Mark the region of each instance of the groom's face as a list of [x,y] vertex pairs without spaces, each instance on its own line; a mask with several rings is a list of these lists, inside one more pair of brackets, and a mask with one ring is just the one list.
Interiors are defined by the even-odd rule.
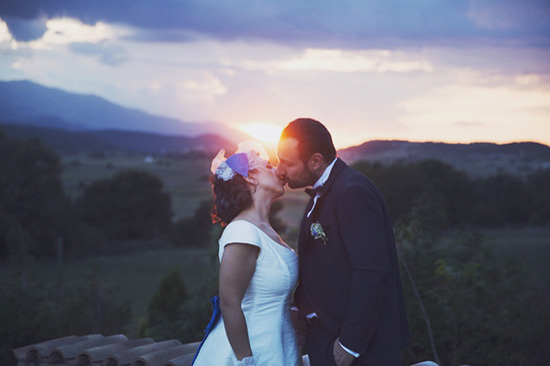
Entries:
[[286,182],[290,188],[301,188],[313,185],[316,180],[315,175],[309,170],[307,166],[302,160],[299,155],[298,148],[298,141],[293,138],[286,138],[279,141],[277,152],[279,163],[276,170],[276,174]]

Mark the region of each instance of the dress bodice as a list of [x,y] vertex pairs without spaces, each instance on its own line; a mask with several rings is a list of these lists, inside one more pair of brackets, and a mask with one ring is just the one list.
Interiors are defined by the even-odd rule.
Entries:
[[[295,335],[290,316],[290,305],[294,289],[297,283],[298,271],[297,254],[289,247],[275,241],[259,228],[250,222],[243,220],[235,220],[226,227],[219,241],[219,259],[222,260],[224,250],[227,245],[237,243],[257,246],[260,250],[256,263],[256,267],[241,304],[247,325],[251,347],[258,365],[273,366],[287,365],[291,366],[300,365],[301,361]],[[204,344],[195,363],[196,366],[209,365],[233,365],[236,359],[227,339],[222,316],[221,320],[211,332]]]

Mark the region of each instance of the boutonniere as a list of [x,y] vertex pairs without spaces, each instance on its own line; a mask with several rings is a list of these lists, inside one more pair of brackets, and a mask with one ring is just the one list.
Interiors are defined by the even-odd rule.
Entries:
[[319,222],[315,222],[311,224],[310,229],[311,234],[314,238],[315,239],[322,239],[325,246],[328,240],[329,240],[322,226]]

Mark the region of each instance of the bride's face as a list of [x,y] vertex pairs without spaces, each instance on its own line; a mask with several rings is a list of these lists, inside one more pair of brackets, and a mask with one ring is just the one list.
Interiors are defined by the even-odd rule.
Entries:
[[275,168],[267,161],[266,164],[259,167],[249,173],[256,178],[258,189],[262,189],[268,192],[273,193],[275,198],[282,196],[284,193],[284,189],[285,181],[281,179],[277,176],[275,172]]

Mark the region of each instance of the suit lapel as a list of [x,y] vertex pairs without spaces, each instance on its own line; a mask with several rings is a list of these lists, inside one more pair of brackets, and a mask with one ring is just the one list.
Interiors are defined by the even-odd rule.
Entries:
[[324,189],[321,198],[325,197],[330,191],[331,188],[334,182],[342,171],[347,165],[346,163],[339,158],[337,158],[337,160],[334,165],[332,170],[327,180],[324,185]]
[[344,168],[348,165],[339,158],[338,158],[334,165],[332,170],[327,180],[324,185],[324,189],[322,195],[318,199],[315,207],[310,217],[310,221],[316,221],[319,215],[323,205],[326,199],[330,194],[331,189],[335,181]]
[[328,179],[327,180],[324,185],[324,189],[322,194],[317,201],[314,209],[309,218],[307,214],[310,210],[313,204],[313,198],[310,199],[303,217],[300,231],[299,244],[299,257],[305,252],[311,236],[309,235],[311,222],[316,221],[318,217],[324,201],[329,194],[332,186],[337,177],[347,165],[339,157],[333,167]]
[[310,221],[310,218],[307,217],[307,214],[310,210],[313,204],[313,198],[311,198],[307,206],[302,219],[301,223],[299,240],[298,245],[298,250],[299,258],[303,258],[302,254],[304,253],[306,248],[309,237],[308,237]]

